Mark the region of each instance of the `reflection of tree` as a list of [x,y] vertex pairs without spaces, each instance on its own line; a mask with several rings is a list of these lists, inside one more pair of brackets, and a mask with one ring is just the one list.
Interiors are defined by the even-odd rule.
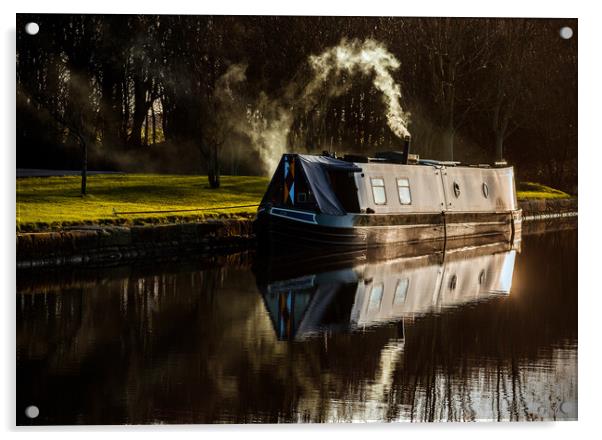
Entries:
[[571,341],[576,341],[576,255],[572,233],[528,237],[518,262],[511,296],[438,314],[429,314],[406,321],[402,352],[399,325],[386,325],[352,333],[329,333],[297,342],[278,341],[245,259],[215,260],[212,268],[169,267],[157,275],[156,269],[131,268],[96,274],[98,278],[70,282],[73,295],[58,286],[37,287],[19,296],[17,350],[19,399],[38,402],[47,409],[48,423],[138,423],[159,422],[196,423],[216,421],[249,422],[364,420],[524,420],[575,417],[562,411],[560,399],[576,399],[576,354]]
[[[569,360],[562,358],[569,353],[552,347],[560,342],[576,338],[576,262],[575,249],[560,241],[561,234],[548,236],[530,237],[526,253],[520,256],[513,293],[507,300],[482,304],[478,307],[437,316],[424,317],[416,320],[407,332],[406,349],[403,364],[397,372],[395,387],[404,391],[394,403],[399,409],[397,416],[407,415],[410,419],[423,421],[486,418],[502,420],[525,420],[570,416],[559,412],[559,396],[576,398],[576,369],[575,352],[569,355]],[[553,264],[549,261],[552,248],[556,256]],[[543,356],[548,358],[543,365],[537,360]],[[536,278],[528,275],[533,273],[542,274]]]

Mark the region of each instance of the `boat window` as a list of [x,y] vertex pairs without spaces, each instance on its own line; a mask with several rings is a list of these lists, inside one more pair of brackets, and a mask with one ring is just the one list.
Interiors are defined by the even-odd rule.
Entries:
[[409,282],[409,278],[405,278],[399,280],[397,284],[393,301],[393,306],[399,305],[404,303],[406,299]]
[[371,292],[369,300],[368,309],[371,310],[380,308],[380,306],[382,299],[384,288],[383,284],[382,283],[372,286]]
[[329,170],[328,175],[332,189],[345,211],[349,213],[356,213],[360,211],[359,201],[357,191],[354,175],[355,174],[344,171],[336,170]]
[[402,205],[407,205],[411,204],[411,195],[410,190],[409,179],[405,178],[398,178],[397,181],[399,200]]
[[384,178],[371,178],[371,182],[374,201],[374,203],[378,205],[382,205],[386,204],[386,195],[384,182]]
[[487,183],[484,182],[482,185],[482,192],[484,197],[487,198],[488,198],[489,193],[489,189]]

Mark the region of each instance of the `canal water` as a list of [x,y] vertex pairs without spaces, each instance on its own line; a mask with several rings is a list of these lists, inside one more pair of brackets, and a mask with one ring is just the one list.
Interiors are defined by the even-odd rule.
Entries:
[[[245,423],[367,421],[575,420],[577,416],[577,230],[567,230],[524,236],[518,249],[505,246],[480,246],[442,254],[385,258],[359,254],[294,258],[267,258],[254,252],[107,268],[49,271],[20,271],[17,275],[17,424],[56,424]],[[39,417],[28,420],[24,409],[32,404],[39,408]]]

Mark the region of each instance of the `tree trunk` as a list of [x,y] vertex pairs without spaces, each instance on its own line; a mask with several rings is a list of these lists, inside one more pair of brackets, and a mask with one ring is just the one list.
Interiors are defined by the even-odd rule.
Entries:
[[157,141],[156,140],[156,116],[154,108],[154,107],[151,103],[152,126],[152,141],[153,145],[155,145]]
[[88,157],[87,144],[85,141],[81,141],[82,155],[82,159],[81,182],[81,196],[85,196],[87,192],[87,175]]
[[144,123],[144,145],[147,146],[149,145],[149,119],[148,112],[147,112]]
[[122,146],[126,146],[128,139],[128,132],[130,117],[130,94],[128,91],[128,83],[126,79],[122,83],[122,94],[124,110],[122,118],[121,137],[123,140]]
[[142,143],[142,128],[148,109],[146,101],[146,91],[143,85],[141,77],[134,76],[134,109],[132,125],[132,131],[128,142],[131,147],[140,147]]
[[218,146],[214,146],[210,148],[208,167],[208,176],[209,184],[210,188],[215,189],[220,188],[220,170],[218,156]]

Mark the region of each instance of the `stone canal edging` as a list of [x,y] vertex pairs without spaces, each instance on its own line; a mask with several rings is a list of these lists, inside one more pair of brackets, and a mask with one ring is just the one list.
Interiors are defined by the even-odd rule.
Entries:
[[25,233],[17,233],[17,268],[25,268],[55,266],[67,264],[105,264],[118,261],[154,257],[168,257],[193,253],[237,250],[247,248],[254,239],[251,220],[228,220],[211,220],[200,223],[192,223],[134,226],[88,226],[53,232]]
[[[17,233],[17,268],[27,268],[85,264],[106,264],[114,262],[144,258],[162,258],[201,252],[232,251],[248,248],[253,242],[252,219],[221,219],[203,222],[160,225],[126,226],[89,226],[75,227],[61,231],[30,233]],[[520,202],[524,221],[577,216],[577,198],[566,199],[530,200]]]
[[578,198],[566,198],[564,199],[542,199],[524,200],[519,202],[520,207],[522,210],[522,216],[524,221],[553,218],[566,217],[572,217],[577,215],[578,207]]

